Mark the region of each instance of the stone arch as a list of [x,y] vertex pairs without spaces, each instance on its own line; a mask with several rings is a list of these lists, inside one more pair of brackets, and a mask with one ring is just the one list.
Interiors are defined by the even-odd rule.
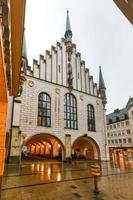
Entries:
[[[57,158],[57,156],[60,160],[64,160],[65,153],[65,149],[64,145],[60,139],[56,136],[48,133],[37,133],[39,134],[35,134],[28,137],[24,140],[21,147],[21,148],[23,152],[24,147],[26,147],[31,150],[30,148],[30,144],[32,147],[33,143],[35,147],[37,145],[39,146],[40,144],[40,148],[43,144],[43,148],[46,148],[48,144],[51,149],[50,152],[50,157],[48,158]],[[44,150],[43,154],[41,149],[38,153],[37,151],[38,154],[44,156],[42,155],[46,156],[45,154],[45,150]]]
[[74,140],[74,141],[72,145],[72,154],[74,154],[76,158],[84,158],[88,160],[100,160],[100,158],[101,160],[100,149],[97,143],[94,139],[89,136],[85,136],[87,135],[83,136],[80,136]]

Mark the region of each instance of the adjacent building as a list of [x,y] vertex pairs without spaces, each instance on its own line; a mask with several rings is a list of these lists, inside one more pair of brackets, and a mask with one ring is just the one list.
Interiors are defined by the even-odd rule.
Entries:
[[122,12],[127,18],[131,23],[133,26],[133,0],[114,0],[115,3]]
[[6,122],[8,106],[8,95],[17,96],[19,90],[20,76],[21,57],[21,53],[23,37],[24,22],[25,12],[25,0],[1,0],[0,3],[0,186],[3,173],[4,165],[6,150],[5,141],[9,139],[9,134],[7,133],[6,135]]
[[114,112],[107,115],[107,137],[109,150],[111,158],[114,159],[118,157],[133,158],[133,98],[130,97],[127,104],[125,108],[121,109],[118,109],[114,110]]
[[23,155],[36,156],[40,156],[46,158],[62,159],[62,160],[83,158],[87,159],[106,160],[108,159],[108,155],[106,143],[106,124],[105,120],[106,90],[101,69],[99,67],[99,86],[94,82],[93,77],[90,73],[88,68],[86,68],[85,61],[83,61],[81,55],[77,50],[76,44],[72,43],[72,32],[70,24],[69,14],[67,11],[67,16],[65,36],[61,41],[56,43],[56,46],[52,46],[50,51],[46,50],[45,55],[40,55],[39,61],[33,59],[33,67],[28,66],[26,48],[26,44],[24,41],[23,50],[23,55],[21,72],[23,73],[25,81],[21,89],[20,95],[14,99],[12,126],[12,136],[10,154],[10,159],[12,160],[19,161]]

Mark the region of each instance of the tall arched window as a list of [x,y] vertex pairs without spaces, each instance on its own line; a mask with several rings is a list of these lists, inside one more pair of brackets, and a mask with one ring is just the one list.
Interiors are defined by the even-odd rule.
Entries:
[[95,131],[95,116],[94,107],[90,104],[88,104],[87,107],[87,111],[88,117],[87,115],[88,121],[88,131]]
[[50,96],[46,93],[40,93],[38,97],[38,125],[48,127],[52,126],[51,125],[51,100]]
[[64,100],[64,127],[66,128],[73,129],[77,129],[77,103],[76,99],[72,94],[68,93],[66,95],[65,93]]

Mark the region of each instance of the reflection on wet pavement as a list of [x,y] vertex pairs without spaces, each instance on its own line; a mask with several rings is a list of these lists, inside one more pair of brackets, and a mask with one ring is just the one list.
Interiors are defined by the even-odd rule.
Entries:
[[[25,161],[19,165],[10,164],[5,167],[5,175],[3,179],[2,192],[2,199],[8,200],[17,199],[15,200],[36,199],[40,200],[43,199],[49,199],[51,200],[58,196],[57,200],[62,198],[61,194],[67,193],[63,199],[76,199],[78,198],[83,199],[87,199],[91,197],[90,199],[101,199],[110,200],[108,199],[117,200],[133,200],[133,161],[129,160],[124,160],[120,159],[119,162],[104,162],[98,163],[101,167],[101,171],[102,173],[99,179],[99,184],[101,192],[98,196],[95,196],[92,191],[93,191],[93,178],[90,172],[91,164],[97,164],[97,162],[83,161],[72,161],[71,163],[55,162],[31,162]],[[37,191],[41,194],[45,194],[43,192],[47,195],[42,195],[35,196]],[[17,194],[20,192],[20,195]]]

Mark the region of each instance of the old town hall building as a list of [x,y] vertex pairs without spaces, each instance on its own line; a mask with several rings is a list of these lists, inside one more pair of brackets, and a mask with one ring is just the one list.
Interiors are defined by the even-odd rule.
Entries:
[[85,65],[85,61],[83,61],[79,52],[77,52],[76,46],[72,41],[72,34],[69,17],[69,13],[67,11],[67,16],[65,36],[61,41],[56,43],[56,46],[52,46],[50,51],[46,50],[45,56],[41,55],[39,61],[33,59],[33,67],[28,66],[25,44],[25,40],[23,46],[23,54],[21,72],[21,79],[23,78],[24,83],[21,87],[19,96],[14,99],[13,107],[12,134],[10,152],[10,159],[15,160],[20,160],[23,152],[28,156],[39,156],[45,159],[59,159],[63,160],[72,159],[78,159],[82,158],[90,160],[94,159],[97,160],[108,160],[108,155],[106,141],[106,127],[105,114],[106,94],[106,90],[102,74],[101,68],[99,68],[99,87],[93,80],[93,76],[90,75],[89,70]]

